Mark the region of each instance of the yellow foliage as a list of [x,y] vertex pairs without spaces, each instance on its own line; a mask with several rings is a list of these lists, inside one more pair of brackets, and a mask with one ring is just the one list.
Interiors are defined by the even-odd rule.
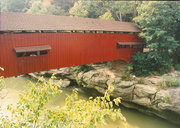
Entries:
[[[0,122],[2,122],[1,126],[6,128],[13,127],[32,127],[36,128],[47,127],[54,127],[85,128],[96,127],[99,125],[105,125],[108,118],[114,120],[119,119],[126,121],[119,109],[113,109],[113,103],[110,99],[110,94],[108,94],[114,90],[113,86],[109,86],[108,89],[103,97],[97,97],[95,98],[91,97],[87,100],[79,99],[78,96],[78,89],[73,90],[71,95],[67,96],[65,100],[65,105],[62,107],[57,107],[49,109],[46,108],[45,105],[51,98],[63,92],[59,88],[51,83],[55,78],[54,76],[46,83],[42,77],[37,83],[30,82],[29,87],[27,91],[20,95],[20,99],[15,108],[9,105],[7,108],[12,114],[11,119],[4,117],[0,118]],[[113,100],[117,106],[120,102],[120,97]]]

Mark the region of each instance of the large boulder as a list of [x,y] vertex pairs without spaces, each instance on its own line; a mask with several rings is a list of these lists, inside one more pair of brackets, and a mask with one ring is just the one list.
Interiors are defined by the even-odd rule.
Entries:
[[153,99],[156,92],[156,88],[148,85],[140,84],[136,84],[134,88],[133,94],[133,98],[132,102],[140,105],[148,107],[148,108],[151,107],[151,100]]
[[84,76],[80,78],[82,79],[78,79],[82,82],[83,87],[92,88],[96,87],[97,86],[101,88],[103,88],[107,89],[107,85],[106,83],[108,80],[108,78],[102,75],[102,74],[95,70],[94,70],[87,72],[82,75]]
[[156,92],[156,88],[152,86],[141,84],[136,84],[135,87],[134,91],[134,95],[136,95],[138,97],[145,97],[152,98],[153,96]]
[[152,77],[145,77],[144,80],[143,78],[144,84],[151,85],[151,84],[154,85],[158,85],[162,82],[163,78],[159,76],[156,76]]
[[171,102],[171,98],[169,93],[168,90],[160,90],[160,91],[156,93],[156,95],[154,99],[155,99],[155,101],[159,103],[159,102],[166,103],[170,103]]
[[133,96],[133,92],[134,86],[133,86],[126,88],[120,88],[118,87],[117,89],[117,86],[114,86],[114,90],[111,94],[111,96],[116,97],[114,98],[119,97],[121,97],[123,101],[124,100],[127,101],[131,101]]
[[131,87],[134,83],[131,81],[122,81],[120,82],[116,84],[115,83],[116,88],[127,88]]
[[134,96],[132,102],[143,106],[150,107],[151,103],[151,100],[147,97],[142,97],[140,98],[136,96]]
[[180,106],[180,86],[177,87],[172,88],[171,87],[168,91],[171,98],[172,99],[174,100],[171,100],[172,104],[177,105],[175,106]]
[[53,83],[55,85],[61,85],[59,86],[65,88],[68,87],[71,83],[71,81],[67,79],[62,79],[64,80],[61,79],[59,80],[54,80]]

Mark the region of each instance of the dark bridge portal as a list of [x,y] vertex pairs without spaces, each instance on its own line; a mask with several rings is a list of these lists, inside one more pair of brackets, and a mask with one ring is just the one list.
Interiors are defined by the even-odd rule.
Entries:
[[[134,33],[139,32],[139,29],[135,27],[135,25],[131,23],[120,22],[116,21],[107,21],[94,19],[82,18],[65,17],[65,19],[60,16],[54,16],[38,15],[15,13],[1,13],[0,40],[0,67],[2,67],[6,70],[0,71],[0,75],[7,77],[20,75],[35,72],[65,67],[74,66],[92,63],[115,60],[121,59],[126,61],[126,62],[130,61],[132,56],[138,51],[142,51],[143,47],[142,40]],[[78,23],[82,25],[77,28],[71,24]],[[48,22],[49,18],[54,20]],[[92,27],[94,30],[91,30]],[[45,26],[44,24],[48,24]],[[95,25],[97,28],[95,29]]]

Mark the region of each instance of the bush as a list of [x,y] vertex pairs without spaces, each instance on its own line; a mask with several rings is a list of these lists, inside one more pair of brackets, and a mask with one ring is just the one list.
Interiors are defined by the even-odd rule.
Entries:
[[171,76],[165,76],[164,75],[163,80],[157,88],[158,92],[160,89],[165,89],[169,87],[173,87],[180,86],[180,80],[178,78]]
[[9,105],[7,108],[12,114],[11,118],[5,117],[0,117],[0,127],[4,127],[7,128],[11,127],[20,128],[24,127],[43,128],[58,128],[56,127],[63,128],[67,127],[70,128],[95,128],[99,126],[97,125],[102,125],[106,124],[107,119],[113,119],[111,120],[122,119],[126,123],[124,116],[121,114],[120,109],[114,109],[113,104],[119,105],[120,101],[120,98],[117,98],[112,101],[111,102],[109,93],[113,91],[113,86],[109,86],[103,97],[89,98],[89,100],[78,99],[78,94],[77,89],[73,90],[72,94],[68,96],[65,100],[65,105],[49,109],[45,107],[45,104],[53,97],[63,92],[59,89],[59,86],[55,86],[51,83],[53,83],[53,79],[51,79],[46,83],[42,78],[39,82],[35,83],[30,83],[29,89],[21,95],[16,107]]
[[77,72],[82,72],[80,71],[84,72],[87,72],[91,70],[95,70],[94,69],[92,66],[86,65],[79,65],[81,66],[72,67],[73,70]]
[[171,61],[169,61],[169,59],[159,55],[158,53],[151,51],[152,52],[143,53],[139,52],[134,56],[133,57],[132,63],[133,71],[136,74],[134,75],[141,76],[146,76],[154,74],[158,74],[157,73],[161,75],[165,73],[168,73],[170,71],[171,67]]
[[180,64],[177,64],[174,66],[175,70],[176,70],[180,71]]
[[179,46],[176,50],[172,51],[171,56],[173,63],[174,69],[180,71],[180,44],[179,42]]
[[144,80],[141,78],[136,82],[139,84],[144,84]]
[[168,87],[177,86],[179,86],[180,84],[180,80],[179,79],[172,76],[164,76],[163,79],[165,80],[163,80],[166,84]]
[[124,71],[122,75],[122,80],[129,81],[131,81],[133,78],[132,72],[133,68],[131,64],[126,64],[124,67]]

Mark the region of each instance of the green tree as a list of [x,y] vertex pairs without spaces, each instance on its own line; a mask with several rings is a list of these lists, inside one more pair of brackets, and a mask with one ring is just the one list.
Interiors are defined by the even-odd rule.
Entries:
[[105,13],[108,10],[104,9],[104,7],[103,2],[99,1],[93,1],[79,0],[79,1],[75,3],[73,7],[71,8],[69,12],[71,14],[69,15],[76,16],[84,17],[93,18],[97,18]]
[[101,16],[99,16],[100,19],[109,20],[114,20],[114,17],[113,19],[112,15],[110,11],[108,11]]
[[64,15],[69,15],[69,9],[73,7],[75,3],[76,2],[79,0],[54,0],[53,3],[55,5],[60,7],[65,11]]
[[28,9],[30,5],[29,4],[29,0],[1,0],[1,2],[0,7],[1,5],[1,10],[0,11],[5,12],[24,12]]
[[87,17],[88,12],[85,7],[84,5],[83,7],[83,2],[79,1],[75,3],[73,7],[73,9],[72,7],[69,11],[70,15],[80,17]]
[[62,10],[60,6],[57,6],[51,3],[50,3],[47,5],[44,4],[42,0],[32,0],[31,2],[31,6],[27,11],[26,13],[41,14],[48,14],[59,15],[63,14],[64,11]]
[[109,2],[109,9],[110,9],[112,13],[112,17],[113,16],[115,20],[121,21],[132,22],[134,15],[134,13],[133,15],[134,11],[133,7],[135,3],[136,2],[128,1],[113,1]]
[[146,42],[148,47],[153,49],[154,51],[158,52],[162,53],[160,52],[166,53],[167,56],[168,54],[170,49],[172,50],[177,48],[179,45],[178,40],[176,40],[176,34],[178,30],[178,26],[180,19],[180,10],[176,4],[175,2],[157,2],[153,1],[155,2],[144,2],[137,8],[138,14],[139,15],[135,18],[134,19],[137,24],[142,30],[142,31],[140,34],[141,37],[145,39]]
[[133,10],[134,2],[120,1],[107,1],[99,0],[95,1],[79,0],[79,1],[75,3],[73,7],[69,10],[70,15],[75,16],[85,17],[92,18],[98,18],[105,14],[106,15],[112,15],[111,18],[112,19],[116,20],[121,21],[122,18],[122,21],[132,21],[133,17]]
[[163,74],[168,72],[171,68],[172,64],[173,61],[173,64],[175,59],[179,62],[176,63],[180,63],[180,61],[176,59],[180,58],[179,54],[180,44],[179,36],[176,35],[178,35],[180,30],[178,26],[180,26],[180,9],[177,3],[175,2],[171,2],[167,1],[161,2],[157,1],[145,2],[139,3],[137,8],[138,16],[133,19],[142,30],[142,31],[139,35],[144,39],[147,45],[147,47],[151,49],[152,50],[148,53],[141,53],[135,54],[137,55],[133,57],[133,69],[137,75],[147,75],[152,74],[156,72],[157,73]]

